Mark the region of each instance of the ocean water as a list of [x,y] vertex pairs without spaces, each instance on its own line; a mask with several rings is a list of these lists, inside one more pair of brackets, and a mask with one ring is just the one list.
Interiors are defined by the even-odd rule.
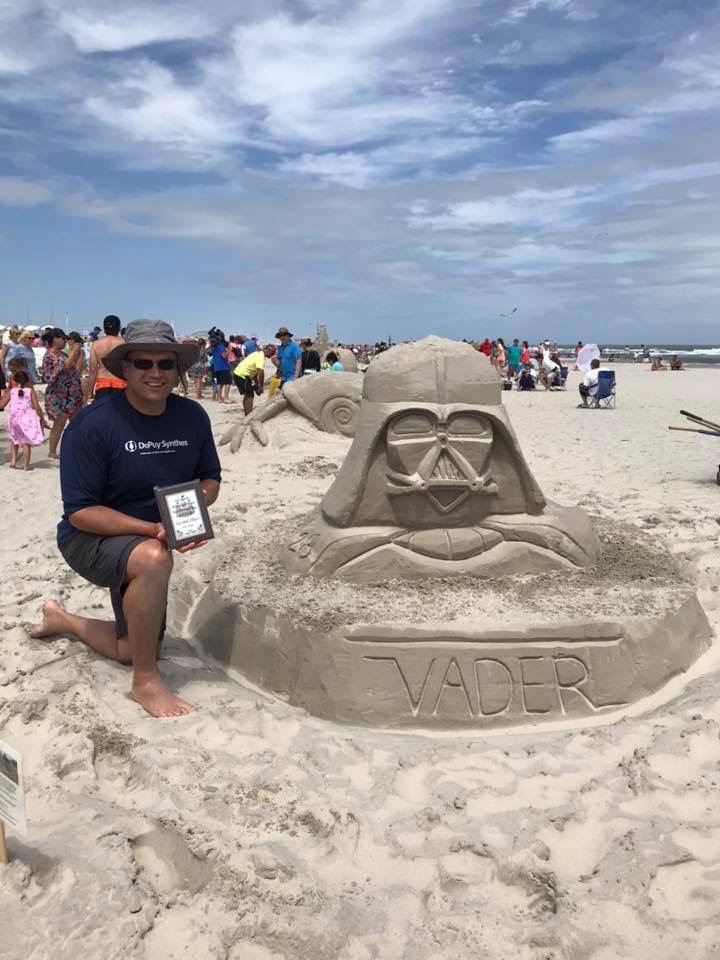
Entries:
[[[659,355],[666,359],[676,353],[685,364],[694,364],[711,365],[720,364],[720,346],[710,345],[678,344],[653,344],[649,346],[650,356]],[[602,344],[603,350],[603,357],[613,353],[620,359],[632,360],[636,356],[642,356],[641,344]]]

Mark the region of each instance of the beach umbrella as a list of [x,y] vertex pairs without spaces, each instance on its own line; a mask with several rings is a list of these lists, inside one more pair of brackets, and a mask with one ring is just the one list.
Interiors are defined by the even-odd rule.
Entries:
[[577,355],[576,362],[579,371],[585,373],[589,370],[592,359],[600,359],[601,353],[599,347],[595,344],[585,344],[580,350]]

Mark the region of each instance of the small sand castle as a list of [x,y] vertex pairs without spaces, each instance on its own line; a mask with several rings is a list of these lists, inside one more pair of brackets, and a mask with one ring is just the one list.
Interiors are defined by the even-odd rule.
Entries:
[[[486,358],[467,345],[432,337],[396,348],[373,361],[366,375],[359,407],[347,425],[353,444],[320,506],[304,523],[260,526],[220,563],[209,584],[187,585],[176,605],[179,629],[232,673],[318,716],[342,722],[390,727],[487,728],[602,716],[639,701],[687,669],[708,646],[712,633],[694,589],[661,545],[643,539],[638,530],[605,523],[599,535],[585,512],[546,501],[529,469],[502,403],[501,383]],[[239,569],[242,573],[242,602],[237,601]],[[309,418],[323,429],[321,416]]]

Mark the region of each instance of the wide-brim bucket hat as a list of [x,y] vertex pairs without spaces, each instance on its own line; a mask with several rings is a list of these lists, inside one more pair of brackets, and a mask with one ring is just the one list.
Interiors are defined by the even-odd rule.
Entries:
[[293,335],[286,326],[282,326],[278,328],[274,338],[280,338],[281,336],[285,336],[292,337]]
[[134,351],[166,353],[171,351],[177,355],[179,372],[184,373],[198,359],[200,349],[193,343],[179,343],[170,324],[157,320],[139,319],[130,322],[126,329],[124,342],[116,347],[102,359],[103,366],[119,379],[126,379],[122,364],[128,354]]

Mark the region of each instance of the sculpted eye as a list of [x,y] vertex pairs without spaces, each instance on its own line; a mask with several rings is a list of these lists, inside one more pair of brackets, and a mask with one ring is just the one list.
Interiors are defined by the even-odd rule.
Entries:
[[449,435],[482,437],[491,435],[492,431],[492,427],[488,419],[479,415],[467,413],[461,413],[449,418],[447,430]]
[[436,424],[435,418],[428,414],[421,411],[415,411],[400,415],[390,424],[390,433],[396,436],[423,435],[431,433],[435,430]]

